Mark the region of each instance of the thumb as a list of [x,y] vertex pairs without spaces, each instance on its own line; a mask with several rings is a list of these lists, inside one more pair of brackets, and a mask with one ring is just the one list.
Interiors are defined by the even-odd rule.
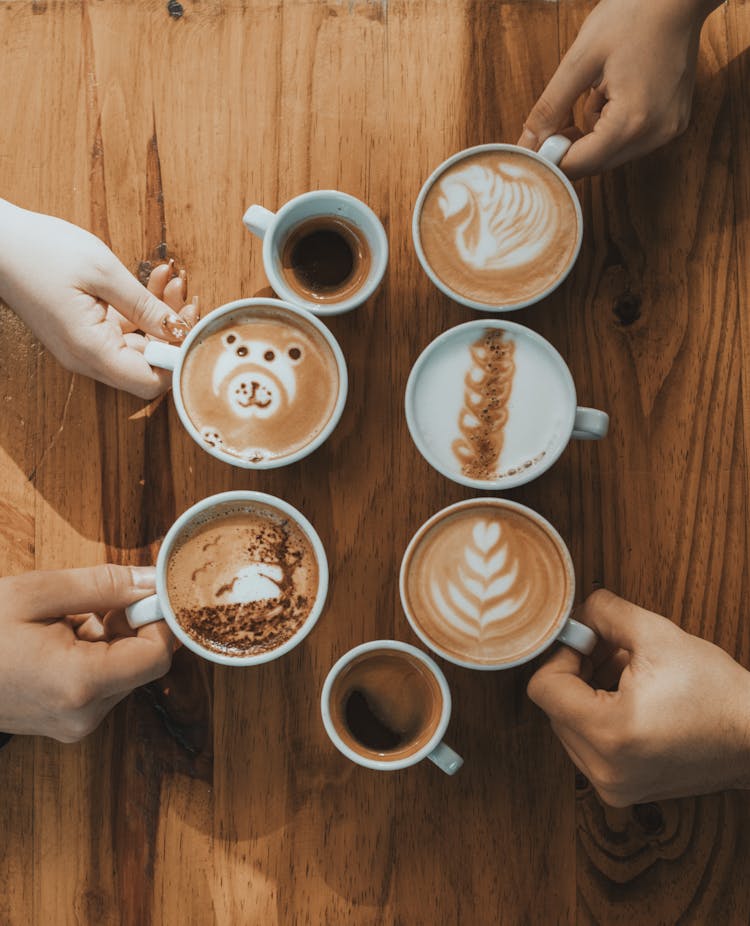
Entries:
[[542,94],[527,117],[518,145],[535,150],[551,135],[568,124],[569,114],[579,96],[594,83],[601,68],[595,59],[581,57],[575,42],[564,58]]
[[110,304],[139,329],[157,338],[176,341],[183,340],[191,328],[173,309],[160,300],[137,280],[110,251],[109,257],[101,271],[94,295]]
[[66,615],[92,612],[102,614],[108,611],[123,608],[155,591],[155,569],[151,567],[136,567],[107,564],[93,567],[62,570],[29,572],[4,581],[11,582],[15,597],[23,600],[23,612],[27,619],[34,621],[48,620]]

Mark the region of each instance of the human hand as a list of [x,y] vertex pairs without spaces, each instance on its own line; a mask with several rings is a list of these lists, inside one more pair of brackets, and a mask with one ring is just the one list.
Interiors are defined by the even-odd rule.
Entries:
[[185,302],[185,277],[175,276],[172,264],[154,270],[148,289],[140,284],[101,240],[82,229],[57,218],[30,212],[0,200],[0,296],[24,321],[64,367],[144,398],[152,398],[169,388],[172,376],[166,371],[152,369],[143,356],[146,339],[140,331],[157,338],[181,341],[190,329],[196,309],[190,304],[179,314]]
[[[518,144],[536,151],[548,136],[561,132],[575,139],[559,166],[573,179],[610,169],[654,150],[683,132],[688,124],[692,100],[701,26],[717,0],[601,0],[584,22],[574,42],[525,122]],[[572,128],[572,107],[585,90],[584,135]]]
[[563,646],[533,675],[528,686],[529,697],[549,715],[553,728],[574,763],[590,781],[605,803],[618,807],[644,802],[750,786],[750,674],[718,646],[685,632],[665,618],[630,603],[603,589],[592,594],[582,606],[579,619],[593,628],[601,639],[590,660]]
[[75,742],[93,731],[109,711],[133,689],[165,674],[169,669],[175,640],[163,620],[131,632],[121,609],[155,591],[155,569],[107,565],[88,568],[28,573],[0,579],[0,730],[10,733],[43,735],[65,742]]

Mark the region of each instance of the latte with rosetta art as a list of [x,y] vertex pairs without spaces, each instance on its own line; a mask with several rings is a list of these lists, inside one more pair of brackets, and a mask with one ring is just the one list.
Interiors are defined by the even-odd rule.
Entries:
[[509,306],[533,300],[554,287],[568,271],[576,255],[579,233],[579,218],[571,193],[555,172],[536,159],[515,150],[481,151],[456,162],[439,175],[425,197],[419,220],[420,239],[426,260],[439,279],[459,296],[493,307]]
[[167,594],[176,619],[190,637],[205,648],[223,655],[244,657],[258,655],[279,647],[299,631],[312,611],[318,593],[319,568],[312,544],[300,526],[289,516],[268,505],[256,503],[246,507],[226,506],[190,526],[178,540],[170,556],[167,568]]
[[572,581],[568,559],[560,549],[560,545],[544,527],[521,510],[487,500],[478,500],[475,504],[451,509],[423,527],[409,550],[403,566],[404,603],[416,628],[442,655],[480,667],[498,667],[527,659],[543,648],[557,632],[567,612]]
[[322,335],[302,317],[273,306],[260,306],[232,316],[217,327],[211,328],[190,347],[183,365],[180,381],[182,397],[187,413],[206,445],[254,463],[289,456],[311,443],[326,426],[336,407],[340,384],[336,359],[330,346]]

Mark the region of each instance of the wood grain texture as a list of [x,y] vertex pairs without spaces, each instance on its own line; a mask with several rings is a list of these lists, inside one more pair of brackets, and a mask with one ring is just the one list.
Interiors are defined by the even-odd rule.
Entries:
[[[331,662],[355,643],[383,636],[415,641],[399,608],[397,574],[402,553],[415,528],[442,506],[472,494],[432,472],[409,441],[401,402],[410,366],[434,335],[473,316],[432,288],[417,262],[410,239],[411,208],[424,179],[443,158],[469,144],[517,138],[523,118],[572,40],[591,3],[481,0],[217,0],[186,3],[179,19],[154,0],[0,2],[0,62],[6,90],[0,99],[0,194],[28,208],[55,213],[99,234],[137,275],[170,255],[186,268],[205,309],[266,290],[259,245],[241,227],[242,210],[253,200],[273,207],[310,188],[336,187],[365,199],[385,221],[392,253],[386,283],[369,306],[330,323],[347,356],[351,380],[347,410],[333,437],[309,459],[285,469],[249,475],[212,460],[182,431],[169,397],[149,405],[64,372],[5,307],[0,315],[0,561],[1,573],[102,562],[150,563],[174,517],[200,497],[229,488],[258,488],[284,497],[311,517],[329,553],[332,595],[315,633],[290,655],[259,670],[212,669],[182,651],[165,679],[131,695],[87,741],[74,746],[17,738],[0,754],[0,922],[4,924],[194,924],[418,926],[422,924],[747,923],[750,803],[739,793],[611,811],[576,776],[542,716],[524,697],[531,668],[492,675],[444,666],[455,700],[448,740],[467,758],[465,768],[451,780],[426,765],[388,776],[351,766],[328,742],[319,719],[318,694]],[[510,494],[548,516],[570,544],[582,596],[598,581],[720,644],[750,665],[750,630],[742,607],[749,591],[748,482],[750,245],[745,233],[750,205],[749,15],[747,0],[729,0],[704,30],[693,124],[684,137],[653,157],[580,186],[586,230],[579,264],[561,292],[516,317],[551,339],[571,366],[581,401],[612,412],[612,434],[600,445],[573,445],[545,478]]]

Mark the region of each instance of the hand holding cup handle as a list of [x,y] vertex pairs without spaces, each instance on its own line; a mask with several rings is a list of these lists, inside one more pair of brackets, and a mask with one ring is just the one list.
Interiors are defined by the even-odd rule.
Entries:
[[572,618],[568,618],[558,635],[557,641],[564,644],[585,656],[591,655],[598,641],[598,637],[592,629],[586,625]]

